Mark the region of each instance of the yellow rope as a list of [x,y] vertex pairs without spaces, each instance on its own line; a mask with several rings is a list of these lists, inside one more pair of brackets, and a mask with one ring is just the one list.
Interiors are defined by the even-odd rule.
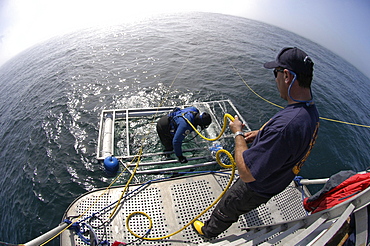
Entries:
[[116,212],[117,209],[120,204],[123,197],[127,190],[129,185],[134,177],[139,166],[139,165],[141,158],[143,150],[142,145],[139,151],[139,154],[137,156],[138,160],[137,160],[135,168],[126,184],[116,205],[109,217],[109,219],[113,219],[112,218]]
[[[122,199],[128,188],[128,187],[137,171],[141,158],[143,152],[143,148],[141,145],[139,152],[137,156],[138,158],[135,168],[132,174],[127,182],[125,187],[121,194],[121,195],[114,209],[109,217],[110,220],[114,215],[119,206]],[[188,58],[187,59],[183,64],[180,70],[176,75],[171,84],[169,87],[170,88],[172,87],[179,74],[180,74],[184,67],[187,62]],[[155,112],[155,116],[157,115],[159,107],[161,107],[167,96],[169,92],[167,92],[164,97],[164,99],[160,102],[156,113]],[[145,142],[147,135],[149,135],[149,133],[146,135],[145,135],[141,141],[141,142]],[[151,123],[154,123],[154,118],[156,117],[153,117],[153,122]]]
[[[42,246],[48,243],[57,237],[65,231],[76,222],[86,214],[99,200],[111,187],[118,179],[124,172],[121,172],[110,184],[95,200],[85,211],[76,218],[72,220],[72,221],[69,225],[52,237],[40,245],[41,246]],[[132,162],[136,159],[134,158]]]
[[[180,232],[189,226],[193,223],[204,214],[218,202],[229,188],[231,185],[235,175],[236,164],[234,159],[232,155],[226,150],[225,149],[221,149],[217,151],[216,155],[216,159],[219,165],[225,168],[231,168],[232,172],[229,181],[227,185],[223,191],[216,200],[198,215],[183,227],[177,231],[162,237],[153,238],[143,237],[138,235],[131,230],[129,226],[129,221],[132,216],[136,214],[141,214],[147,217],[150,223],[149,228],[150,231],[152,227],[152,220],[149,215],[143,212],[134,212],[130,214],[129,215],[126,219],[126,226],[128,231],[134,236],[141,239],[150,241],[154,241],[163,239],[168,238]],[[220,154],[222,153],[226,154],[229,158],[232,164],[228,165],[224,164],[220,159]]]
[[216,138],[210,139],[203,136],[193,125],[185,116],[184,118],[184,114],[182,115],[183,117],[187,122],[199,136],[206,140],[211,141],[215,141],[219,139],[225,131],[227,126],[227,118],[228,118],[232,121],[234,121],[234,117],[227,113],[224,116],[224,121],[222,129],[220,133]]
[[[233,65],[229,62],[232,67],[236,72],[241,79],[251,92],[255,94],[256,96],[272,105],[281,108],[285,108],[272,102],[268,100],[261,96],[251,88],[243,78],[241,75]],[[361,124],[347,122],[339,120],[332,119],[323,117],[318,117],[322,120],[324,120],[338,123],[350,125],[357,126],[361,127],[370,128],[370,126],[369,125],[365,125]]]
[[[129,215],[126,220],[126,226],[129,232],[136,237],[146,240],[154,241],[163,239],[168,238],[180,232],[189,226],[205,213],[218,202],[225,193],[230,186],[234,177],[235,173],[235,166],[236,166],[233,156],[226,150],[222,149],[216,152],[216,158],[219,165],[225,168],[232,168],[232,173],[228,184],[218,198],[209,206],[197,216],[189,222],[183,227],[177,231],[162,237],[152,238],[142,237],[136,234],[130,229],[129,225],[129,221],[132,216],[136,214],[141,214],[147,217],[150,222],[149,229],[150,231],[152,228],[152,221],[149,215],[143,212],[134,212]],[[218,137],[212,139],[204,137],[191,123],[183,114],[183,117],[193,129],[196,133],[204,139],[210,141],[216,141],[221,137],[224,132],[226,128],[227,118],[233,121],[235,119],[229,114],[224,114],[224,123],[222,129]],[[264,98],[254,91],[245,81],[240,74],[233,65],[231,65],[237,73],[241,79],[249,89],[251,91],[257,96],[263,100],[275,106],[281,108],[285,108],[272,102]],[[232,165],[226,165],[221,162],[219,156],[222,152],[223,153],[227,154],[231,161]],[[321,119],[341,123],[358,126],[366,127],[370,127],[368,126],[352,123],[335,120],[322,117],[319,118]]]
[[[136,214],[140,214],[144,215],[148,219],[150,223],[148,231],[152,229],[152,219],[146,213],[137,211],[137,212],[130,213],[126,219],[126,226],[128,231],[133,235],[138,238],[144,239],[145,240],[154,241],[163,239],[168,238],[180,232],[189,226],[216,204],[222,197],[231,185],[235,175],[235,170],[236,164],[234,159],[232,155],[225,149],[221,149],[216,152],[216,158],[217,162],[221,167],[226,168],[231,168],[232,170],[231,176],[229,181],[227,185],[223,191],[215,201],[198,215],[183,227],[177,231],[162,237],[152,238],[143,237],[138,235],[131,230],[129,225],[129,221],[132,216]],[[216,138],[210,139],[203,136],[183,114],[183,117],[193,129],[196,133],[204,139],[210,141],[214,141],[220,138],[225,131],[227,124],[227,118],[234,122],[234,117],[229,114],[224,114],[224,121],[222,129],[220,134]],[[226,154],[230,160],[232,164],[228,165],[221,162],[220,155],[222,153]]]
[[334,122],[339,123],[350,125],[357,126],[361,127],[370,128],[370,126],[366,125],[363,125],[354,123],[346,122],[338,120],[332,119],[322,117],[318,117],[323,120],[330,121]]

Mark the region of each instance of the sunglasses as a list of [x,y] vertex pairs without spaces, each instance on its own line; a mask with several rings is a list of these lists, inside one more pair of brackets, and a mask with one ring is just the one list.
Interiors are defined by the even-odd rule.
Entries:
[[280,72],[284,72],[284,68],[275,68],[273,71],[275,78],[277,78],[277,73]]

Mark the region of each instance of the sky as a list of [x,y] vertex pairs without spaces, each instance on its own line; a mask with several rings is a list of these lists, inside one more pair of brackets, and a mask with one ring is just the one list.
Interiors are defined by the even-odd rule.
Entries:
[[103,0],[0,0],[0,66],[8,60],[22,51],[36,44],[56,36],[76,31],[83,28],[95,26],[99,27],[137,21],[164,13],[193,12],[203,12],[218,13],[248,18],[276,26],[295,33],[319,44],[337,54],[353,65],[370,79],[370,0],[231,0]]

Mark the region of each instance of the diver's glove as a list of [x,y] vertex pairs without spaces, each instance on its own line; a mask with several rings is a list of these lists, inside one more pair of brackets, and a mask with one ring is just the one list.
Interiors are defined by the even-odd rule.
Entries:
[[178,159],[180,163],[186,163],[189,161],[185,158],[187,157],[181,156],[179,156]]

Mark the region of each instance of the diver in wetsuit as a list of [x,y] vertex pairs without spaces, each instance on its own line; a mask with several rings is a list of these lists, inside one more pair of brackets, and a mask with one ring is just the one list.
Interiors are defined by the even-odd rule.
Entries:
[[159,119],[157,123],[157,132],[159,136],[161,142],[164,146],[164,152],[170,151],[174,150],[175,154],[177,157],[180,163],[188,163],[187,159],[183,156],[182,151],[182,142],[187,135],[193,131],[193,129],[185,119],[185,118],[189,120],[194,127],[200,126],[202,130],[206,128],[211,124],[212,120],[210,115],[205,112],[200,113],[198,109],[194,107],[188,107],[183,109],[175,108],[172,112],[165,116]]

